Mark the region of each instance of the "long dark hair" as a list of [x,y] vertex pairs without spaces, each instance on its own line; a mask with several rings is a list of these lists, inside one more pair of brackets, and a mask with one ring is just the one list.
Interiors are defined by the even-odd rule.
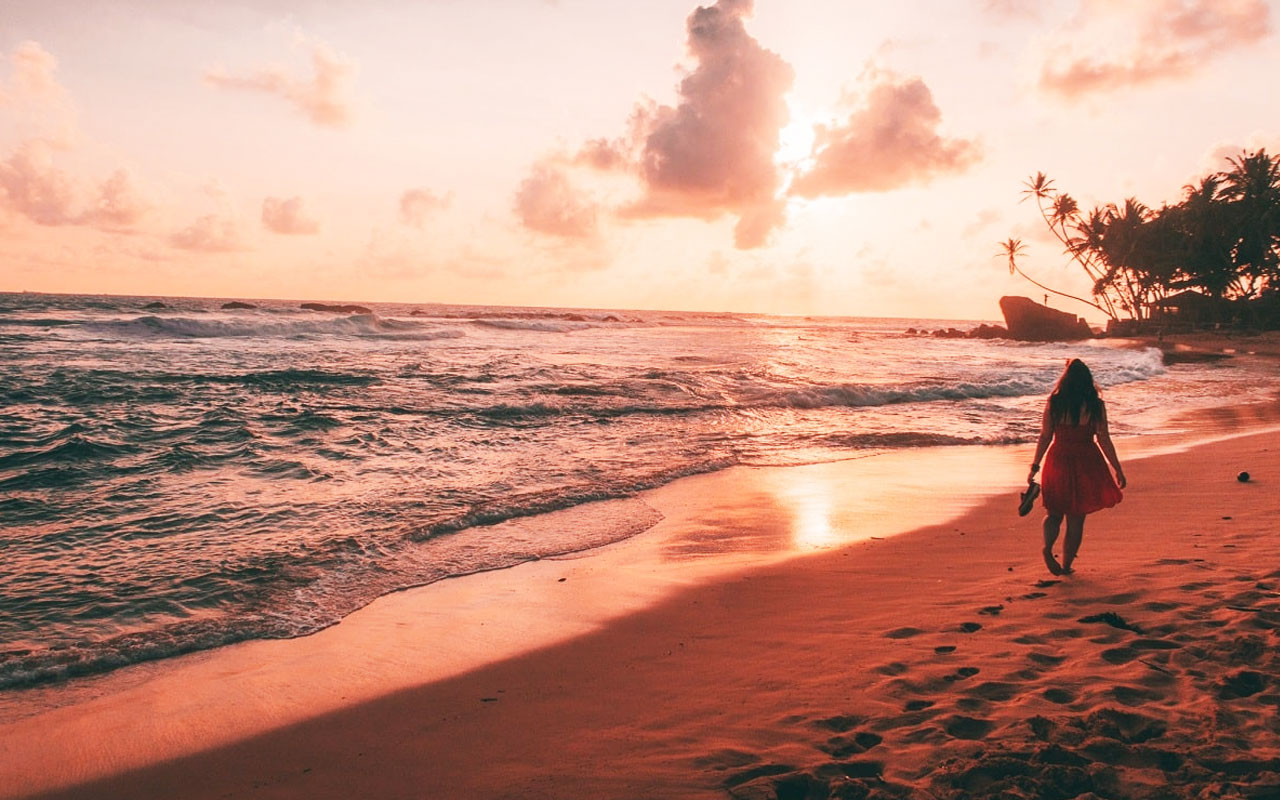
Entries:
[[1080,359],[1071,359],[1068,364],[1049,398],[1050,419],[1055,422],[1069,422],[1073,425],[1079,425],[1082,413],[1086,413],[1090,422],[1096,423],[1104,417],[1104,405],[1096,386],[1091,371]]

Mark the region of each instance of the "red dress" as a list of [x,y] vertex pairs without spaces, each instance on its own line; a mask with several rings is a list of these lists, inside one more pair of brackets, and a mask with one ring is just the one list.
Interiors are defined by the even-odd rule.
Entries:
[[1042,503],[1049,514],[1082,515],[1118,505],[1122,498],[1122,492],[1115,482],[1095,439],[1096,430],[1092,421],[1079,425],[1059,423],[1054,425],[1052,443],[1046,454],[1042,474]]

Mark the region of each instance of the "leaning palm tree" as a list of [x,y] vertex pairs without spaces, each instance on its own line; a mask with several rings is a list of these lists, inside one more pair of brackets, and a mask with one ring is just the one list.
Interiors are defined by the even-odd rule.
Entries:
[[[1052,234],[1062,243],[1064,250],[1083,270],[1094,286],[1094,294],[1099,302],[1093,302],[1065,294],[1098,309],[1113,319],[1118,319],[1116,299],[1109,289],[1110,283],[1107,279],[1107,266],[1098,260],[1096,251],[1088,247],[1082,247],[1080,233],[1086,227],[1086,219],[1082,217],[1078,204],[1071,195],[1057,190],[1052,181],[1042,172],[1038,172],[1024,184],[1023,200],[1034,199],[1044,221]],[[1042,288],[1042,284],[1031,281]]]
[[1106,309],[1094,302],[1062,291],[1051,288],[1037,281],[1025,273],[1017,264],[1017,258],[1026,253],[1026,248],[1020,239],[1010,238],[1006,241],[999,243],[1001,250],[995,257],[1006,257],[1010,275],[1018,275],[1039,288],[1048,293],[1084,303],[1106,313],[1110,313]]

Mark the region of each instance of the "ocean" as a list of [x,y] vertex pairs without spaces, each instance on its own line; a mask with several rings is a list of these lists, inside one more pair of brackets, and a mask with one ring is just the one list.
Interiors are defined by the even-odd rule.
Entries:
[[792,465],[857,458],[924,446],[1027,443],[1036,437],[1042,404],[1069,356],[1086,359],[1103,389],[1116,437],[1170,432],[1188,410],[1271,399],[1274,390],[1236,362],[1164,365],[1159,351],[1107,343],[1043,344],[926,337],[907,330],[976,326],[979,321],[777,317],[741,314],[364,303],[371,313],[304,310],[297,301],[249,301],[253,308],[223,309],[228,300],[23,294],[0,296],[0,690],[28,687],[253,638],[295,637],[320,630],[385,593],[447,578],[595,548],[641,533],[657,520],[644,503],[602,504],[690,475],[741,465]]

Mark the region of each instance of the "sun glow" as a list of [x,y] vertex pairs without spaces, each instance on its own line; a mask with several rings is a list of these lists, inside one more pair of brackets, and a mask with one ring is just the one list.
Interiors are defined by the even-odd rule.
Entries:
[[804,167],[811,159],[813,147],[816,137],[815,124],[813,119],[805,117],[795,119],[779,131],[779,147],[774,156],[775,164],[797,167]]

